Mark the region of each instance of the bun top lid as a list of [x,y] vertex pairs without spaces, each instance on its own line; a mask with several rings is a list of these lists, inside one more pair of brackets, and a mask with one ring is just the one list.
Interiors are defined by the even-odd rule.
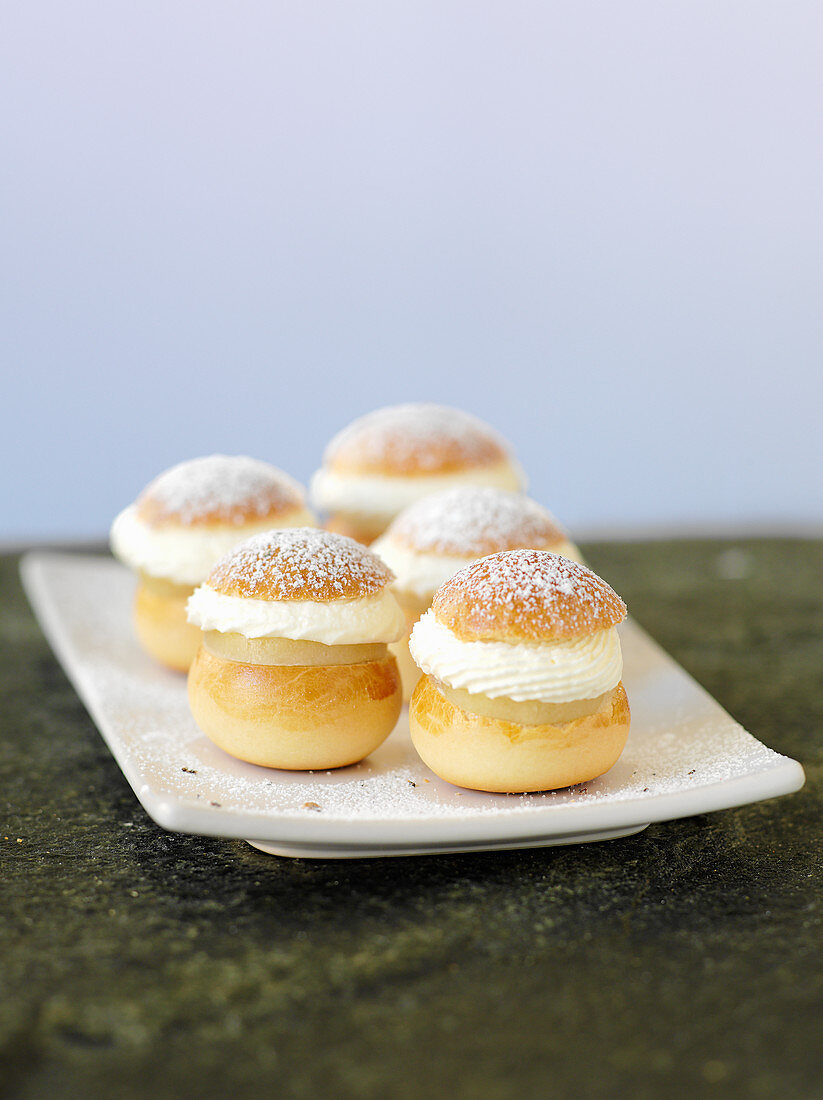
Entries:
[[434,493],[407,507],[392,523],[383,537],[417,552],[475,558],[501,551],[524,547],[546,549],[555,547],[566,540],[566,534],[549,512],[534,501],[520,494],[490,487],[461,486]]
[[580,637],[615,626],[626,617],[626,605],[606,582],[585,566],[544,550],[518,549],[487,556],[462,569],[438,589],[431,606],[434,617],[463,641],[542,642]]
[[205,584],[223,595],[261,600],[326,602],[366,597],[377,593],[395,579],[393,573],[378,556],[353,539],[317,528],[300,527],[280,529],[261,533],[246,540],[216,564]]
[[299,483],[277,467],[251,457],[216,454],[185,461],[168,469],[153,480],[139,496],[136,505],[138,517],[149,526],[177,525],[182,526],[241,525],[305,509],[305,494]]
[[482,420],[461,410],[430,403],[409,403],[378,409],[355,420],[330,441],[324,455],[324,465],[338,472],[400,476],[445,474],[465,469],[498,464],[510,458],[509,450],[501,436]]

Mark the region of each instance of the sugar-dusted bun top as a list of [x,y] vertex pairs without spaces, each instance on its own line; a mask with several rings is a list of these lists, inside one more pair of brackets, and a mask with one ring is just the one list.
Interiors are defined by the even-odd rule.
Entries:
[[327,467],[339,472],[396,476],[433,475],[498,464],[510,458],[509,451],[501,436],[483,421],[461,410],[429,403],[410,403],[378,409],[355,420],[332,439],[325,451],[324,462]]
[[262,461],[245,456],[230,456],[216,454],[183,462],[163,472],[148,485],[137,500],[137,515],[148,526],[176,525],[186,526],[241,525],[304,510],[304,492],[298,483],[280,469]]
[[460,639],[466,641],[542,642],[583,636],[615,626],[625,618],[626,606],[606,582],[585,566],[543,550],[520,549],[487,556],[461,570],[438,589],[432,604],[433,615]]
[[222,594],[236,597],[283,601],[306,600],[321,602],[365,597],[377,593],[394,579],[393,573],[378,556],[353,539],[316,528],[301,527],[274,530],[251,537],[216,564],[206,583],[209,587]]
[[549,512],[534,501],[520,494],[490,487],[461,486],[430,495],[406,508],[389,527],[385,537],[414,551],[475,558],[501,551],[524,547],[546,549],[555,547],[566,540],[565,533]]

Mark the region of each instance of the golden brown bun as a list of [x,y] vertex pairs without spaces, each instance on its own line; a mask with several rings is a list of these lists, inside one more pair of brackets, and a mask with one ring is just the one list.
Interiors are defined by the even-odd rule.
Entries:
[[463,641],[543,642],[584,636],[616,625],[626,617],[625,604],[607,583],[585,566],[542,550],[522,549],[487,556],[462,569],[438,589],[432,604],[434,616]]
[[202,635],[200,629],[186,621],[186,603],[193,590],[189,587],[173,585],[169,582],[153,583],[144,579],[139,582],[135,595],[133,610],[136,633],[144,650],[161,663],[175,670],[186,672],[194,658],[200,644]]
[[271,520],[273,526],[286,526],[292,516],[297,522],[305,513],[304,492],[297,482],[277,467],[246,456],[210,455],[181,463],[163,472],[148,485],[137,499],[137,514],[142,521],[150,526],[222,527],[243,525]]
[[423,675],[416,688],[410,704],[409,717],[412,740],[423,761],[440,777],[459,786],[492,792],[515,793],[557,789],[596,778],[614,765],[623,749],[629,732],[630,710],[622,682],[617,685],[606,705],[596,713],[562,725],[520,725],[464,711],[445,698],[431,679]]
[[386,538],[415,552],[463,557],[468,561],[497,552],[525,547],[563,552],[558,548],[568,546],[566,534],[547,510],[523,494],[489,486],[473,485],[459,485],[427,496],[405,508],[393,521],[386,532]]
[[176,527],[195,528],[205,532],[252,525],[253,530],[255,526],[267,523],[271,527],[287,527],[304,525],[317,519],[307,508],[304,504],[292,507],[273,506],[262,513],[250,508],[239,506],[232,509],[229,517],[223,514],[209,514],[185,523],[173,515],[165,514],[159,509],[141,499],[137,505],[137,514],[142,521],[150,527],[168,529]]
[[222,594],[235,597],[285,601],[304,600],[323,602],[365,597],[377,593],[394,579],[394,575],[379,557],[354,540],[325,530],[302,527],[266,532],[247,539],[215,566],[207,581],[209,587]]
[[189,672],[188,687],[191,710],[200,729],[221,748],[237,758],[260,765],[291,770],[328,769],[356,763],[378,747],[395,727],[402,705],[400,679],[395,660],[390,654],[381,660],[350,665],[314,666],[269,666],[240,663],[217,657],[201,646]]
[[430,404],[406,404],[378,409],[354,421],[330,442],[324,456],[324,464],[328,469],[343,473],[413,476],[431,474],[447,474],[472,468],[498,464],[510,458],[505,443],[491,427],[472,415],[456,409]]

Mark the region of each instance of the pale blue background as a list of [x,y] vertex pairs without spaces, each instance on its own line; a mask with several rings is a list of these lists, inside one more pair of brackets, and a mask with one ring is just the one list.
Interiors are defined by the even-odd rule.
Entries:
[[361,411],[398,400],[432,399],[464,406],[492,421],[516,443],[536,495],[573,528],[823,523],[821,468],[823,232],[823,5],[817,0],[670,2],[431,2],[149,3],[21,2],[4,4],[0,18],[0,96],[4,378],[0,538],[98,534],[153,474],[176,460],[218,450],[252,453],[308,478],[330,433]]

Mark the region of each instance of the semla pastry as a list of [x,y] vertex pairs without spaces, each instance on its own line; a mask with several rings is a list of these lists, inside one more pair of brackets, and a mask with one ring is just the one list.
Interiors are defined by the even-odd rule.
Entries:
[[483,484],[517,491],[525,486],[522,472],[503,438],[487,424],[466,412],[434,404],[420,403],[381,408],[354,421],[333,438],[325,450],[323,465],[311,481],[312,502],[328,516],[328,527],[367,543],[376,539],[405,507],[426,495],[459,484]]
[[484,486],[459,486],[433,494],[405,508],[372,547],[390,567],[396,576],[394,590],[407,618],[407,635],[391,648],[397,658],[403,680],[405,698],[409,698],[421,674],[408,652],[408,634],[414,624],[429,607],[438,588],[458,571],[479,558],[493,553],[520,548],[546,549],[574,560],[580,560],[579,552],[555,519],[545,508],[522,494]]
[[232,548],[252,534],[275,527],[301,526],[315,522],[306,507],[303,488],[279,468],[249,457],[217,454],[185,461],[161,473],[114,521],[110,535],[112,552],[139,575],[134,604],[134,620],[137,636],[145,651],[164,664],[180,671],[187,670],[200,644],[200,631],[187,621],[186,604],[195,586],[205,580],[214,564]]
[[242,544],[220,562],[189,600],[189,620],[203,631],[201,646],[189,672],[188,687],[192,714],[203,732],[228,753],[252,763],[286,769],[329,769],[355,763],[379,746],[393,729],[403,704],[398,665],[386,646],[401,635],[406,621],[389,586],[394,576],[380,558],[355,540],[309,527],[260,534]]
[[554,789],[593,779],[615,764],[628,737],[630,714],[622,679],[622,655],[616,627],[625,617],[625,604],[603,580],[583,565],[543,550],[517,550],[484,557],[456,574],[438,590],[430,610],[414,625],[409,651],[423,673],[409,704],[412,741],[425,763],[440,777],[464,787],[497,792],[522,792]]

